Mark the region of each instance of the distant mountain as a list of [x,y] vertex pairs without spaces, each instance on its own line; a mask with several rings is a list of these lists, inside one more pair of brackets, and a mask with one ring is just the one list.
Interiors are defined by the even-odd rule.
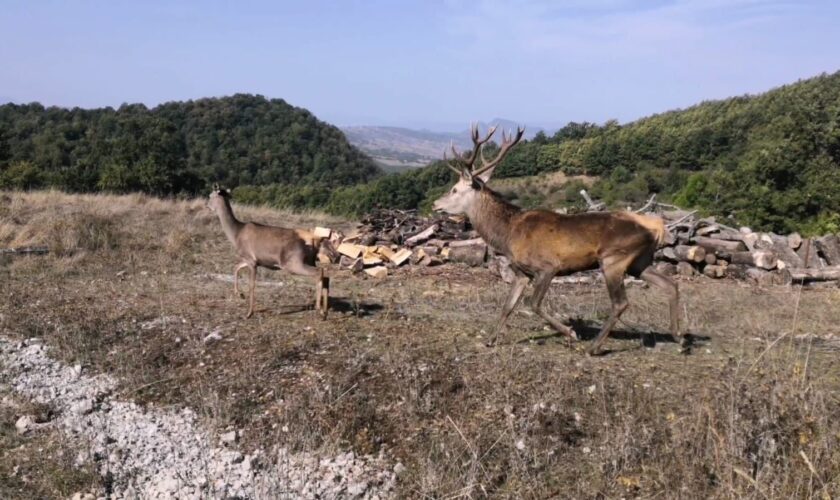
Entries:
[[[438,132],[398,127],[374,126],[348,126],[342,128],[349,142],[369,155],[386,170],[397,171],[425,166],[432,161],[442,158],[443,152],[448,150],[452,142],[460,150],[471,147],[471,142],[468,129],[456,132]],[[479,130],[486,131],[489,125],[497,125],[497,134],[501,137],[501,130],[515,130],[518,124],[510,120],[496,118],[487,122],[478,122]],[[526,138],[530,139],[543,128],[530,129],[526,127]]]

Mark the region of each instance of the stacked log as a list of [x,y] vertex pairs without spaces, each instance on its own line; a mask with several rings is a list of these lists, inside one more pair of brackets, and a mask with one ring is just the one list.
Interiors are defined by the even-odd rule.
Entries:
[[[726,277],[762,284],[789,284],[793,282],[826,281],[840,281],[840,238],[836,235],[828,235],[817,238],[804,238],[797,232],[786,236],[773,233],[756,232],[747,227],[733,228],[717,222],[715,218],[695,218],[694,214],[679,210],[661,212],[672,235],[669,241],[675,242],[657,250],[656,260],[677,264],[676,273],[682,275],[701,274],[714,279]],[[705,259],[700,258],[702,252],[697,249],[705,250]]]
[[[695,213],[676,209],[658,212],[665,220],[668,232],[665,244],[655,253],[655,267],[664,274],[685,277],[703,276],[713,279],[727,278],[765,285],[815,281],[840,281],[840,239],[836,234],[815,238],[803,238],[798,232],[785,236],[772,233],[756,232],[746,227],[730,227],[717,221],[714,217],[698,218]],[[337,251],[334,260],[343,268],[377,277],[387,276],[390,270],[403,266],[433,266],[451,262],[474,267],[485,266],[508,281],[513,279],[508,263],[480,238],[464,217],[423,217],[413,210],[377,210],[364,218],[355,232],[348,236],[332,231],[329,237]],[[651,209],[662,208],[651,199],[644,207]]]

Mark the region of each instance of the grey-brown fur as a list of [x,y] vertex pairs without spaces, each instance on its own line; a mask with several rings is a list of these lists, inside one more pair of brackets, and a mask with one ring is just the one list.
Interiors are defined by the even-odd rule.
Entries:
[[262,225],[257,223],[239,221],[233,214],[227,191],[216,188],[209,196],[207,206],[216,212],[220,220],[224,233],[235,249],[240,260],[234,270],[234,294],[239,296],[238,278],[239,272],[246,267],[250,270],[249,308],[246,318],[253,314],[256,276],[256,268],[282,269],[297,275],[316,277],[316,309],[325,316],[327,307],[326,298],[322,298],[323,271],[315,267],[318,245],[309,231]]

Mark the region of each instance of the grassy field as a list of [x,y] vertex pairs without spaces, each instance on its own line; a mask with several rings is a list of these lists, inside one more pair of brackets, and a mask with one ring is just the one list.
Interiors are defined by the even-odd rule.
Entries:
[[579,192],[582,187],[589,187],[597,181],[597,177],[585,176],[568,176],[561,171],[556,171],[532,176],[494,179],[491,183],[494,189],[502,193],[505,197],[519,205],[528,208],[551,208],[566,207],[570,205],[583,205],[584,201]]
[[[0,194],[0,248],[46,243],[52,250],[48,256],[0,257],[0,330],[11,338],[42,337],[63,359],[120,377],[123,396],[148,404],[192,407],[212,429],[243,429],[242,449],[283,445],[294,450],[384,452],[407,467],[398,484],[402,498],[837,498],[840,492],[840,289],[761,288],[728,281],[693,280],[680,282],[687,328],[695,341],[690,355],[681,355],[667,332],[666,298],[643,286],[629,288],[630,307],[603,357],[589,358],[582,351],[610,310],[606,291],[597,285],[555,285],[545,301],[553,313],[572,318],[585,341],[573,345],[547,331],[540,320],[522,310],[511,318],[502,346],[487,349],[482,341],[493,327],[508,286],[485,270],[450,265],[426,268],[401,268],[382,281],[332,270],[334,310],[325,322],[308,309],[313,284],[278,272],[260,271],[256,316],[245,321],[246,301],[232,295],[233,251],[203,200],[164,201],[142,196],[73,196],[52,192]],[[233,207],[243,219],[300,227],[318,224],[349,228],[350,223],[316,214],[289,214],[264,209]],[[76,471],[56,452],[57,459],[43,461],[57,484],[40,484],[40,491],[65,491],[61,485],[90,482],[88,471]],[[0,412],[0,472],[21,460],[19,438],[5,438],[8,419]],[[4,475],[0,491],[20,491],[20,485]],[[224,340],[205,344],[203,338],[216,331]]]

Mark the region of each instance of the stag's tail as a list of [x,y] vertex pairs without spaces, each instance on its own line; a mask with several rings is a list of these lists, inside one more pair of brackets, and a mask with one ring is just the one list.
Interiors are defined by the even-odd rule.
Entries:
[[649,231],[653,235],[658,247],[663,245],[665,241],[667,232],[663,218],[656,216],[639,214],[631,212],[624,212],[625,215]]

